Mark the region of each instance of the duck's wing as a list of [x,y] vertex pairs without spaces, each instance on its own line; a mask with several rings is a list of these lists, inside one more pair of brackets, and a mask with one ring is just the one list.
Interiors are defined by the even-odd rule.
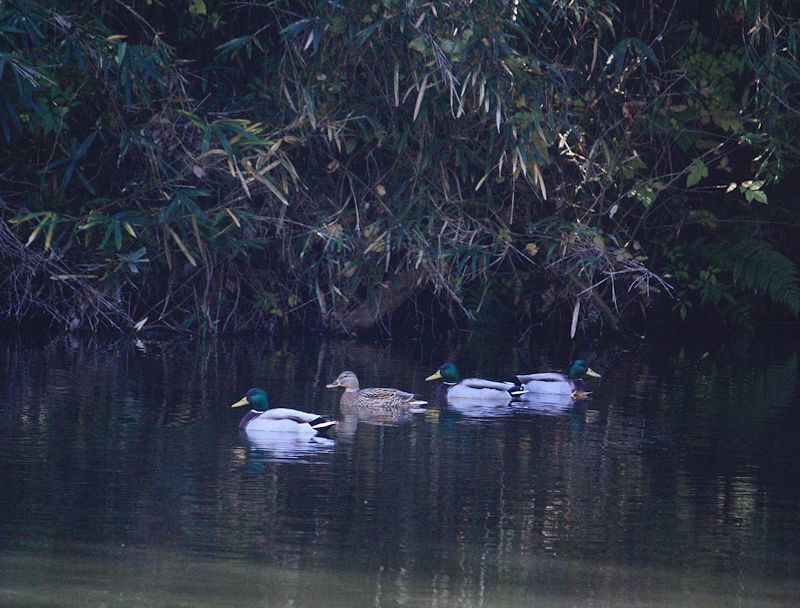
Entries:
[[360,396],[372,400],[388,400],[413,398],[413,394],[409,393],[393,388],[382,388],[375,387],[360,389]]
[[273,408],[266,411],[259,416],[260,419],[269,420],[290,420],[301,424],[308,423],[310,424],[324,418],[316,414],[288,408]]
[[533,381],[556,382],[564,382],[569,380],[565,374],[549,372],[547,373],[538,373],[522,375],[516,375],[517,378],[522,384]]
[[511,382],[493,381],[480,378],[467,378],[458,384],[468,388],[477,389],[491,389],[501,391],[508,391],[515,388],[515,384]]
[[426,402],[416,399],[414,394],[394,388],[365,388],[359,390],[359,396],[366,400],[385,403],[392,402],[406,402],[410,405],[415,404],[425,404]]

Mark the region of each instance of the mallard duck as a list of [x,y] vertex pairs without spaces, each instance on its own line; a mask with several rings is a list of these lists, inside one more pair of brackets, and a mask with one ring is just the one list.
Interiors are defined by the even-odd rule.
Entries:
[[340,401],[341,406],[382,409],[388,412],[395,410],[407,410],[421,406],[427,405],[427,401],[416,399],[415,394],[392,388],[368,388],[360,389],[359,381],[355,373],[351,371],[344,371],[325,388],[345,388]]
[[584,374],[592,377],[602,377],[598,373],[591,369],[587,361],[579,358],[572,365],[568,374],[551,372],[520,375],[516,376],[522,385],[525,392],[570,395],[576,398],[582,398],[588,395],[583,378]]
[[490,401],[510,401],[512,396],[510,391],[519,387],[511,382],[493,381],[480,378],[468,378],[462,379],[460,372],[455,364],[451,362],[446,362],[439,367],[437,371],[427,377],[425,381],[444,380],[437,389],[437,399],[451,401],[455,399]]
[[241,420],[239,426],[240,430],[253,431],[288,432],[307,434],[323,434],[337,423],[317,414],[286,408],[271,408],[267,392],[260,388],[251,388],[243,398],[230,406],[234,408],[249,404],[252,408]]

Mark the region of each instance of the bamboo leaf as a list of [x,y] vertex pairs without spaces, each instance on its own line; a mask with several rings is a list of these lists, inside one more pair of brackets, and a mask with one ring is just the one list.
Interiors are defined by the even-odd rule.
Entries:
[[49,250],[51,246],[53,236],[55,227],[55,221],[50,220],[48,227],[46,231],[44,249]]
[[224,208],[227,213],[231,218],[235,225],[239,228],[241,228],[241,223],[237,216],[228,208]]
[[400,102],[399,93],[399,67],[398,63],[395,63],[394,72],[393,83],[393,87],[394,99],[395,107],[399,107]]
[[491,168],[487,173],[486,172],[480,180],[479,180],[474,189],[476,191],[478,191],[490,174],[491,172]]
[[165,257],[169,270],[172,271],[173,266],[171,253],[167,236],[168,230],[166,226],[164,227],[163,236]]
[[185,256],[191,265],[197,267],[197,263],[195,259],[189,251],[181,239],[175,231],[171,228],[167,227],[168,231],[179,248]]
[[419,113],[419,112],[425,92],[429,75],[427,73],[423,79],[416,100],[412,122],[415,121]]
[[34,241],[38,235],[43,226],[43,222],[41,222],[32,232],[29,237],[25,245],[27,247],[31,245]]
[[544,180],[538,164],[539,163],[533,163],[534,177],[535,180],[539,185],[542,196],[544,200],[547,200],[547,192]]
[[205,264],[207,265],[208,263],[206,252],[206,248],[200,232],[197,216],[193,214],[191,217],[192,224],[194,236],[199,250]]
[[271,179],[260,173],[253,168],[249,161],[245,160],[243,164],[248,172],[259,181],[265,185],[284,205],[289,205],[289,201],[284,194],[275,184]]
[[575,338],[580,309],[580,300],[576,299],[573,311],[570,331],[570,335],[571,339]]

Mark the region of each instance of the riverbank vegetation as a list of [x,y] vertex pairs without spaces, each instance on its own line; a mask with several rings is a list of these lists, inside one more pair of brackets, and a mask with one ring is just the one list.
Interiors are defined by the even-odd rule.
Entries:
[[654,315],[674,321],[712,317],[724,323],[745,326],[764,319],[795,319],[800,311],[797,185],[800,120],[800,7],[791,0],[708,0],[694,3],[610,0],[359,1],[99,0],[91,2],[8,0],[0,6],[0,313],[7,320],[38,319],[71,328],[166,328],[197,332],[271,330],[294,324],[351,334],[389,327],[392,316],[414,323],[445,316],[456,323],[501,316],[528,326],[545,323],[574,334],[578,327],[598,324],[615,328]]

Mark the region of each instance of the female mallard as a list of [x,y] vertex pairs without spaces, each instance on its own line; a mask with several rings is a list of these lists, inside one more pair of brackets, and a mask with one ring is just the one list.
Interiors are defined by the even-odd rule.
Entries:
[[427,405],[427,401],[416,399],[414,394],[393,388],[359,388],[359,381],[355,373],[351,371],[344,371],[325,388],[335,388],[344,387],[345,389],[340,401],[341,406],[369,408],[380,408],[388,411],[395,410],[406,410],[420,406]]
[[522,385],[525,392],[536,393],[571,395],[578,398],[584,397],[588,394],[586,390],[586,385],[583,379],[584,375],[595,377],[602,377],[598,373],[592,370],[586,360],[578,359],[572,365],[568,374],[558,373],[540,373],[521,375],[516,376]]
[[511,390],[519,387],[511,382],[493,381],[480,378],[469,378],[463,379],[456,365],[450,361],[440,366],[436,372],[426,378],[427,381],[440,379],[444,380],[437,389],[437,397],[442,403],[452,399],[504,401],[511,399]]
[[255,431],[288,432],[308,434],[324,433],[336,424],[336,422],[316,414],[287,408],[270,408],[268,393],[262,388],[251,388],[243,398],[230,406],[237,407],[249,404],[253,407],[241,420],[239,426],[240,430]]

